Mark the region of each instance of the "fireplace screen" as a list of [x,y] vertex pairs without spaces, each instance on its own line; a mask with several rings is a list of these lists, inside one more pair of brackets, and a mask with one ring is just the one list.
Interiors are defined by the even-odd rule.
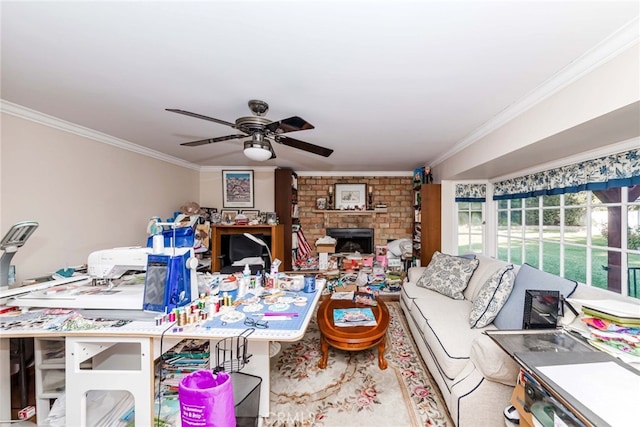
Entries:
[[374,228],[326,228],[326,235],[336,239],[336,252],[340,253],[347,252],[357,252],[367,254],[373,253],[374,243]]

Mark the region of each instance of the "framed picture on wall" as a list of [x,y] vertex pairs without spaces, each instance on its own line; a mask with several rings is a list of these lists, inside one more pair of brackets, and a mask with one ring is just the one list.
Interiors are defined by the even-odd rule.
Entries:
[[254,191],[253,170],[222,170],[223,199],[223,207],[228,208],[254,208]]
[[366,184],[335,184],[335,209],[342,210],[362,210],[366,209]]

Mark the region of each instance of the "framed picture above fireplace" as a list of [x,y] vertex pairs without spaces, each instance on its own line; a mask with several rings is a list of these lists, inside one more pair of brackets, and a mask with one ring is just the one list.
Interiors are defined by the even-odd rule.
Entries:
[[335,184],[335,210],[366,210],[366,184]]

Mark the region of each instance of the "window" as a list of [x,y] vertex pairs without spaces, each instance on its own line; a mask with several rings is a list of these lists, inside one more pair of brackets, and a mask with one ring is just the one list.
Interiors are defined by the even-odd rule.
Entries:
[[640,184],[627,187],[608,188],[563,194],[501,200],[496,201],[498,223],[497,228],[498,258],[515,263],[527,263],[548,272],[583,283],[640,299]]
[[457,236],[458,238],[458,254],[473,253],[484,253],[484,231],[485,227],[484,214],[484,208],[486,199],[487,183],[461,183],[456,185],[455,190],[455,199],[457,208],[458,228]]
[[483,253],[484,215],[484,202],[457,202],[458,224],[458,254],[471,253]]

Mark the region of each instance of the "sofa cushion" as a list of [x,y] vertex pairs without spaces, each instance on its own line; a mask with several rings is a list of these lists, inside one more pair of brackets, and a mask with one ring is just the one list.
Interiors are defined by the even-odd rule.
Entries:
[[469,354],[473,340],[485,330],[483,329],[471,329],[468,324],[469,313],[471,306],[470,301],[453,299],[434,291],[427,291],[432,295],[412,300],[414,306],[410,314],[420,329],[431,354],[438,365],[438,369],[443,376],[451,380],[457,376],[469,360]]
[[519,372],[519,365],[487,335],[479,335],[474,341],[471,348],[470,355],[471,360],[484,377],[490,380],[510,386],[515,386],[517,377]]
[[482,287],[478,296],[473,303],[470,315],[469,323],[472,328],[484,327],[493,321],[506,302],[513,288],[515,277],[513,270],[513,265],[507,265],[495,272],[485,283]]
[[525,296],[526,290],[557,290],[565,298],[570,297],[577,287],[577,282],[548,273],[538,269],[528,264],[523,264],[517,274],[512,292],[507,301],[494,320],[494,325],[499,329],[523,329],[523,315]]
[[406,294],[406,296],[410,299],[423,298],[427,298],[434,293],[434,291],[421,287],[417,286],[416,282],[406,282],[402,287],[402,293]]
[[417,282],[417,281],[422,275],[426,269],[428,267],[424,266],[420,266],[422,267],[410,267],[407,273],[407,280],[410,282]]
[[[483,285],[496,271],[509,264],[505,261],[482,255],[478,255],[479,264],[469,281],[467,288],[464,290],[463,294],[465,298],[473,302],[477,297]],[[515,274],[517,271],[517,265],[514,269]]]
[[463,292],[479,263],[478,259],[470,259],[441,253],[436,251],[423,274],[417,282],[417,286],[433,290],[454,299],[464,299]]

